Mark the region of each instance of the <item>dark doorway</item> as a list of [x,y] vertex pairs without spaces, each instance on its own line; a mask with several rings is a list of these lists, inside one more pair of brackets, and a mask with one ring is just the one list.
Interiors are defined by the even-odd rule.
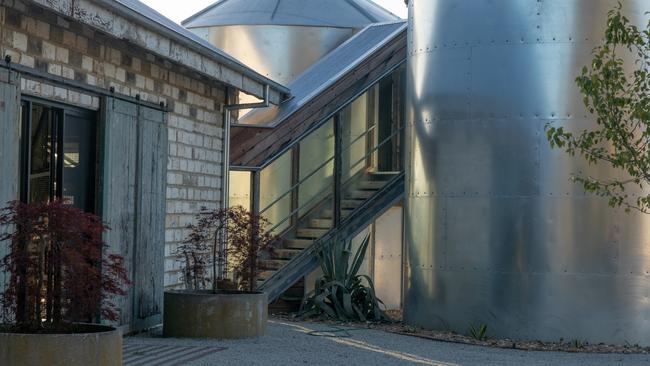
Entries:
[[25,202],[47,201],[56,198],[65,199],[71,204],[88,212],[96,212],[96,207],[97,135],[97,117],[96,112],[33,100],[23,100],[21,107],[22,122],[21,145],[21,200]]

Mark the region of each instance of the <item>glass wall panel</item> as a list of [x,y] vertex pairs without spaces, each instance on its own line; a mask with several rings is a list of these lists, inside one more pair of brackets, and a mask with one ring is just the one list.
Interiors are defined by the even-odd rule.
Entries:
[[291,203],[292,193],[286,194],[291,189],[292,183],[292,151],[289,150],[260,172],[260,214],[271,222],[273,226],[279,224],[275,229],[275,233],[279,233],[291,225],[291,220],[284,220],[291,214]]
[[393,88],[394,88],[393,75],[392,75],[381,80],[377,86],[377,117],[376,140],[379,145],[376,154],[376,170],[385,172],[394,171],[394,149],[397,141],[393,133],[396,129],[393,122],[394,103]]
[[249,210],[251,209],[251,172],[245,171],[231,171],[229,181],[229,207],[241,206]]
[[366,159],[364,159],[368,145],[368,139],[366,133],[369,126],[369,120],[368,105],[369,97],[367,92],[358,98],[345,108],[341,113],[342,147],[343,151],[342,160],[342,179],[344,181],[363,170],[366,166]]
[[333,161],[335,140],[334,137],[334,123],[332,118],[329,121],[301,141],[299,145],[299,179],[301,183],[298,190],[298,207],[300,207],[300,215],[303,215],[329,195],[332,195],[334,159]]

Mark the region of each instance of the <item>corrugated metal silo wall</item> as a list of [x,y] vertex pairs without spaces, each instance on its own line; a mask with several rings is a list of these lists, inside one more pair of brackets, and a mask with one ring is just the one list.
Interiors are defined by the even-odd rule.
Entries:
[[[572,130],[590,129],[595,119],[587,113],[574,80],[584,65],[590,65],[591,51],[603,37],[607,11],[615,7],[616,0],[410,0],[410,14],[407,107],[408,129],[406,238],[409,260],[404,319],[411,324],[466,333],[470,324],[487,324],[491,335],[543,340],[576,339],[591,341],[650,344],[650,217],[609,208],[606,199],[586,195],[579,185],[569,182],[570,174],[580,172],[605,177],[621,174],[604,166],[592,166],[549,147],[544,129],[549,121]],[[636,24],[646,25],[650,4],[647,0],[622,0],[626,15]]]

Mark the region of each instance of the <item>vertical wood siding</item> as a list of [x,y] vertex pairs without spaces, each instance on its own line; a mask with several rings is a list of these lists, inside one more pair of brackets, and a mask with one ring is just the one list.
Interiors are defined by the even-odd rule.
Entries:
[[138,171],[140,178],[137,194],[138,212],[136,231],[137,231],[137,242],[135,254],[136,271],[134,281],[135,302],[138,307],[134,309],[137,316],[135,324],[137,329],[144,329],[160,323],[161,319],[164,287],[164,254],[165,242],[166,190],[167,150],[168,143],[164,112],[141,107],[140,112],[138,136]]
[[[9,73],[7,70],[0,70],[0,206],[5,207],[7,202],[19,199],[18,183],[19,185],[20,143],[20,125],[19,111],[20,107],[18,87],[19,83],[18,75],[14,72]],[[2,242],[0,245],[0,259],[8,254],[9,242]],[[4,291],[5,282],[8,278],[4,271],[0,271],[0,292]]]
[[121,312],[120,324],[128,326],[129,330],[140,330],[159,323],[162,311],[164,240],[166,173],[167,157],[167,135],[164,113],[113,98],[107,98],[104,105],[103,134],[102,214],[104,219],[113,228],[106,237],[110,252],[124,256],[132,284],[128,292],[128,296],[117,299]]
[[[102,196],[101,203],[103,220],[112,228],[105,237],[110,253],[123,255],[131,280],[134,274],[135,220],[136,155],[137,105],[123,103],[111,98],[106,98],[104,107],[105,117],[102,122],[103,140],[101,161],[103,168],[101,185],[102,189]],[[132,316],[133,292],[131,287],[127,296],[114,299],[120,310],[120,325],[132,324],[133,320]]]

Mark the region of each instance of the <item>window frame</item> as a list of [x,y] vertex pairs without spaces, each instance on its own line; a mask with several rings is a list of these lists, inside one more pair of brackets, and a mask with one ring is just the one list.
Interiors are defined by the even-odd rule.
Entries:
[[[77,107],[72,105],[37,97],[22,95],[20,99],[20,121],[21,125],[20,140],[20,174],[19,199],[23,202],[29,202],[31,161],[31,129],[33,124],[32,117],[32,105],[39,105],[49,108],[54,112],[52,116],[53,120],[52,146],[56,148],[56,158],[51,158],[50,167],[51,171],[50,182],[50,198],[62,198],[63,194],[64,171],[63,156],[63,143],[66,120],[68,116],[83,118],[94,124],[93,144],[95,148],[91,150],[94,174],[91,190],[88,197],[90,201],[88,205],[90,213],[97,213],[100,197],[98,193],[100,174],[100,164],[99,160],[101,143],[100,138],[100,111]],[[52,187],[56,181],[56,190]]]

